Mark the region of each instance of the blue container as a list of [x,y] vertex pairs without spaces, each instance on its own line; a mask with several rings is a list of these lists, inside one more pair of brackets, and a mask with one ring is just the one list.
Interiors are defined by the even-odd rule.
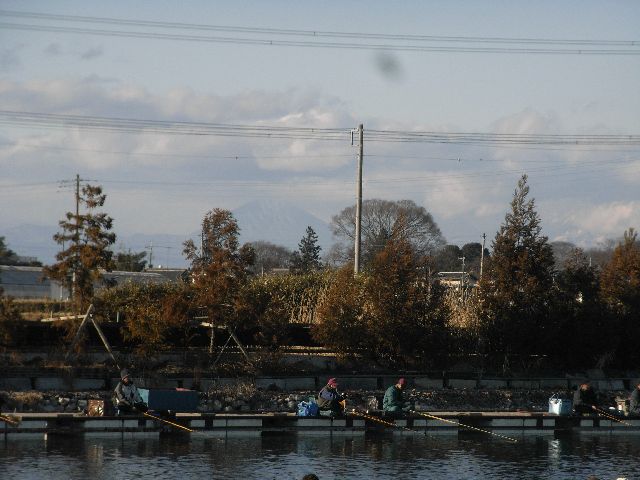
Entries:
[[198,403],[198,392],[193,390],[181,389],[146,389],[140,388],[139,391],[142,398],[150,410],[159,411],[186,412],[193,412],[197,411]]

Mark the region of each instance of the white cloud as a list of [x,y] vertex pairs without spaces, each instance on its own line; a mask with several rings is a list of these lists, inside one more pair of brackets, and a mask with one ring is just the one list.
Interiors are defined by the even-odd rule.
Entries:
[[545,215],[558,233],[553,238],[573,241],[579,244],[593,245],[608,238],[619,238],[627,228],[633,227],[637,229],[640,225],[640,202],[634,201],[620,202],[620,201],[595,204],[583,204],[576,206],[568,206],[566,201],[556,203],[545,204]]
[[[327,219],[355,201],[356,147],[351,146],[347,128],[343,140],[337,142],[126,133],[71,129],[22,129],[6,127],[0,140],[0,169],[7,184],[70,179],[78,173],[85,178],[101,181],[110,199],[109,210],[123,229],[178,232],[197,222],[212,207],[234,208],[253,200],[281,198]],[[639,207],[631,181],[638,182],[638,163],[631,163],[605,170],[601,164],[576,170],[565,168],[587,161],[578,157],[603,160],[595,153],[556,152],[482,148],[466,145],[396,144],[365,141],[364,198],[412,199],[432,213],[448,238],[470,238],[471,233],[495,231],[503,219],[520,173],[531,170],[532,195],[540,200],[543,225],[550,237],[592,241],[608,236],[618,237],[625,228],[639,224]],[[92,77],[78,80],[63,79],[22,83],[0,80],[0,104],[7,110],[213,123],[328,128],[356,126],[356,119],[344,101],[313,91],[247,91],[228,96],[198,93],[188,88],[175,88],[159,94],[140,87],[103,78]],[[56,219],[68,208],[68,198],[57,195],[53,184],[48,193],[39,192],[36,200],[24,189],[19,208],[2,210],[0,221],[10,225],[29,217]],[[495,131],[542,133],[561,131],[561,121],[554,115],[527,110],[495,122]],[[368,128],[402,130],[457,131],[455,126],[431,125],[411,126],[390,122],[384,119],[364,119]],[[592,194],[584,192],[600,192],[597,206],[585,206],[585,199],[595,202]],[[617,176],[623,171],[625,183]]]
[[[8,109],[20,111],[65,113],[134,118],[240,124],[258,124],[280,126],[311,126],[325,129],[355,123],[339,100],[314,93],[290,91],[272,93],[253,91],[227,97],[198,94],[187,88],[174,89],[163,95],[155,95],[138,86],[109,82],[104,79],[89,78],[81,80],[32,81],[24,84],[5,80],[0,82],[0,102]],[[196,162],[195,156],[215,156],[254,155],[258,167],[267,170],[280,170],[298,172],[340,167],[349,161],[342,156],[327,157],[328,161],[318,162],[318,156],[335,149],[335,143],[305,140],[236,139],[211,136],[200,137],[188,136],[123,134],[69,129],[57,135],[48,133],[34,141],[37,145],[69,150],[68,158],[79,165],[102,170],[124,164],[165,165],[168,160],[161,155],[173,155],[172,165]],[[348,152],[349,138],[345,131],[344,150]],[[125,152],[118,155],[99,154],[102,152]],[[34,154],[26,149],[22,153]],[[210,162],[200,158],[200,163]]]

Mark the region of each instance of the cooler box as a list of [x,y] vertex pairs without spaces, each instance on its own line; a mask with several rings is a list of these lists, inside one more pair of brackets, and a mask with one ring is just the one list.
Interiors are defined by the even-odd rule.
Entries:
[[150,410],[159,411],[186,412],[196,412],[199,401],[197,391],[185,389],[147,389],[139,388],[140,395]]
[[572,412],[572,400],[560,398],[553,396],[549,398],[549,413],[560,415],[570,415]]

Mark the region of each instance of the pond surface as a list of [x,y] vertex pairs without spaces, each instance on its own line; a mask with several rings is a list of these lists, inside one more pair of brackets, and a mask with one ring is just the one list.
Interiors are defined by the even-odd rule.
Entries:
[[485,436],[435,437],[389,435],[372,437],[297,437],[293,436],[249,437],[218,439],[163,437],[159,439],[81,439],[57,438],[48,440],[0,439],[0,479],[58,479],[109,480],[150,478],[209,479],[301,479],[306,473],[315,473],[321,479],[485,479],[584,479],[593,474],[599,479],[640,478],[640,436],[570,436],[557,439],[550,437],[522,437],[518,443],[510,443]]

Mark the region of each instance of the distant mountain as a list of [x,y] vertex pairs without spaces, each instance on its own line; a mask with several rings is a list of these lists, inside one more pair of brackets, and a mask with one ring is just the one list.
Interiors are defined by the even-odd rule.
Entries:
[[235,209],[233,213],[241,229],[241,243],[261,240],[284,246],[293,250],[298,248],[298,243],[305,234],[307,226],[311,226],[318,236],[318,243],[322,248],[324,254],[333,243],[331,233],[327,223],[302,209],[284,201],[272,200],[264,201],[253,201]]
[[[281,245],[293,250],[297,249],[299,241],[305,235],[306,227],[311,226],[318,236],[318,242],[325,254],[333,243],[331,233],[327,223],[302,209],[283,201],[266,200],[247,203],[232,212],[241,227],[240,243],[262,240]],[[154,266],[171,267],[185,267],[187,263],[182,254],[183,242],[191,237],[198,245],[199,231],[184,235],[139,233],[131,234],[119,234],[116,230],[117,236],[113,251],[130,250],[136,252],[146,251],[149,256],[152,247],[153,255],[152,262]],[[61,247],[55,243],[52,237],[58,230],[57,226],[24,224],[0,230],[0,236],[4,236],[8,247],[21,256],[35,257],[46,265],[55,262],[55,256]]]
[[18,255],[29,257],[35,257],[46,265],[54,262],[55,256],[60,250],[60,246],[53,240],[53,236],[58,230],[58,226],[51,226],[27,224],[22,224],[17,226],[0,229],[0,236],[4,236],[8,247]]

